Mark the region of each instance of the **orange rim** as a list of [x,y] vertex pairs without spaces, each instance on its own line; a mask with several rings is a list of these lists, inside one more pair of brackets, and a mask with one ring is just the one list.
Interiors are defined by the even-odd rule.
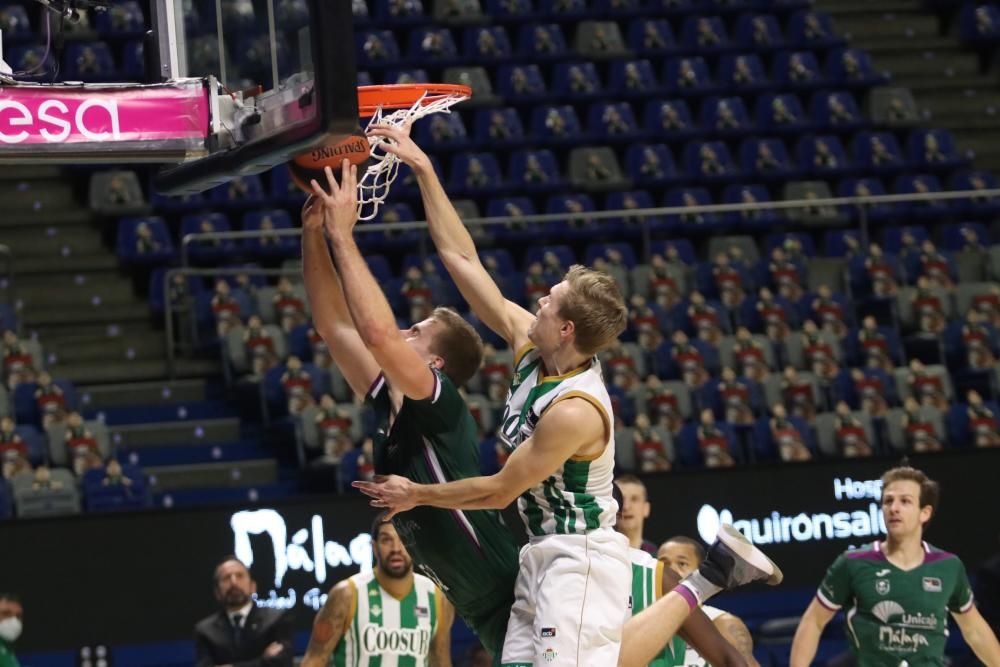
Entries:
[[358,86],[358,96],[359,116],[366,117],[373,115],[378,108],[389,109],[409,108],[425,94],[424,103],[427,104],[445,97],[454,97],[457,101],[471,97],[471,87],[455,84],[434,84],[421,83],[417,84],[395,84]]

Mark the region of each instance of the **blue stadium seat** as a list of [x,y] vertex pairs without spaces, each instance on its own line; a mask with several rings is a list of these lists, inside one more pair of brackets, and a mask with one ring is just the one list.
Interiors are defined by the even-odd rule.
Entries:
[[404,25],[408,23],[421,22],[427,19],[423,0],[407,0],[407,2],[394,2],[390,0],[376,0],[375,5],[374,15],[379,22],[397,25]]
[[[608,211],[621,210],[647,209],[654,208],[655,204],[651,194],[645,190],[633,190],[629,191],[618,191],[609,193],[605,199],[604,210]],[[641,225],[647,225],[653,232],[661,230],[664,226],[663,218],[658,216],[652,216],[643,219],[633,218],[614,219],[621,222],[622,234],[629,236],[634,236],[641,233]]]
[[645,59],[638,60],[620,60],[612,61],[610,65],[609,86],[609,91],[620,96],[647,96],[661,88],[650,60]]
[[883,233],[882,247],[885,252],[894,255],[898,255],[903,248],[903,239],[904,235],[912,235],[917,245],[930,238],[928,230],[925,226],[921,225],[888,226]]
[[653,255],[665,255],[668,247],[674,248],[677,252],[679,259],[689,266],[694,266],[697,260],[693,245],[690,240],[681,238],[666,240],[662,239],[652,240],[650,247],[650,253]]
[[[773,435],[770,424],[770,417],[765,416],[760,418],[754,423],[751,438],[753,442],[753,452],[756,461],[780,461],[780,448]],[[814,459],[821,456],[814,434],[813,430],[805,420],[796,416],[788,415],[787,420],[798,432],[801,437],[802,444],[807,448]]]
[[[117,237],[116,250],[119,259],[128,264],[142,264],[166,262],[174,258],[174,245],[164,219],[160,217],[148,217],[146,218],[122,218],[119,222]],[[140,229],[148,229],[149,235],[144,237],[149,240],[140,244]]]
[[461,115],[457,113],[445,113],[441,114],[433,114],[414,123],[413,134],[419,145],[431,148],[435,150],[467,148],[469,141],[469,137]]
[[[512,246],[528,243],[533,243],[546,236],[547,231],[542,225],[532,224],[520,224],[515,222],[511,224],[490,226],[489,230],[500,243]],[[526,215],[536,215],[537,211],[532,200],[526,196],[489,199],[486,204],[486,216],[491,217],[506,217],[516,220]]]
[[485,8],[487,15],[494,17],[499,21],[516,20],[521,20],[532,17],[535,11],[533,5],[532,0],[486,0],[486,6]]
[[[739,321],[754,333],[766,333],[766,324],[757,306],[760,299],[751,294],[742,304],[740,308]],[[775,293],[773,299],[775,305],[783,310],[785,314],[785,319],[790,329],[797,329],[802,324],[798,321],[799,310],[790,300]],[[773,289],[770,280],[770,276],[767,276],[767,285]],[[802,284],[806,282],[803,277]]]
[[20,4],[4,4],[0,9],[0,27],[3,31],[4,43],[8,45],[31,41],[34,35],[26,8]]
[[944,250],[955,252],[961,251],[976,244],[986,247],[990,246],[989,232],[984,224],[977,222],[964,222],[964,223],[944,225],[940,227],[942,246]]
[[544,226],[545,231],[551,238],[563,241],[570,241],[582,239],[590,239],[607,234],[615,225],[604,222],[596,223],[577,216],[597,210],[591,195],[584,193],[570,193],[555,194],[547,198],[545,214],[571,214],[565,219],[549,223]]
[[[150,309],[155,313],[159,314],[163,313],[168,297],[166,290],[168,286],[164,285],[164,279],[167,269],[162,267],[153,271],[150,276],[148,287]],[[200,276],[183,276],[182,289],[178,294],[180,298],[185,291],[192,299],[196,299],[204,290],[204,286]],[[0,322],[0,329],[2,329],[2,322]]]
[[819,131],[855,130],[867,127],[869,123],[860,110],[854,97],[849,91],[835,91],[831,92],[818,92],[811,97],[810,104],[810,119]]
[[530,264],[537,261],[542,262],[546,254],[551,253],[558,258],[562,268],[567,269],[572,265],[578,262],[575,254],[571,247],[567,245],[547,245],[527,248],[523,260],[523,268],[527,269]]
[[802,253],[806,258],[811,258],[816,256],[816,251],[815,244],[811,236],[802,232],[783,232],[768,234],[765,241],[766,254],[769,258],[772,251],[777,248],[782,247],[787,240],[792,239],[798,243]]
[[401,61],[400,47],[392,30],[361,31],[356,37],[356,52],[358,60],[357,64],[359,68],[372,68],[395,64]]
[[0,333],[7,330],[18,331],[19,322],[13,306],[5,303],[0,303]]
[[[280,379],[287,369],[286,364],[282,363],[267,371],[261,383],[261,391],[268,414],[272,419],[288,416],[288,398]],[[330,377],[329,373],[309,363],[303,363],[302,370],[309,374],[312,387],[311,393],[316,402],[325,393],[330,391]]]
[[9,55],[6,49],[4,57],[15,73],[18,73],[18,79],[28,81],[35,81],[48,80],[56,64],[53,58],[47,56],[45,47],[40,45],[15,47],[9,50]]
[[[968,412],[968,405],[964,403],[960,403],[950,406],[946,417],[948,436],[948,440],[953,447],[961,449],[974,447],[975,440]],[[1000,406],[995,401],[983,400],[984,407],[991,411],[994,416],[1000,415]]]
[[491,62],[506,61],[510,59],[513,52],[510,40],[506,30],[503,26],[483,26],[467,28],[464,32],[463,39],[463,58],[467,65],[476,62]]
[[644,10],[641,0],[595,0],[594,10],[599,14],[609,14],[618,17],[636,14]]
[[[748,211],[735,211],[724,214],[730,226],[744,230],[752,230],[769,229],[783,220],[780,212],[773,209],[759,209]],[[770,202],[771,198],[767,189],[764,185],[750,184],[734,184],[726,187],[723,193],[722,203],[749,204],[759,202]]]
[[574,107],[570,105],[548,105],[537,107],[533,110],[530,125],[532,138],[538,141],[548,143],[579,143],[584,135],[582,125]]
[[516,109],[509,107],[477,110],[474,121],[474,138],[476,142],[485,145],[500,143],[507,145],[517,145],[525,139],[525,131]]
[[602,141],[626,139],[634,139],[640,135],[640,129],[630,104],[626,102],[612,103],[601,102],[590,106],[588,111],[587,128],[588,133]]
[[629,23],[627,31],[627,45],[633,52],[643,55],[662,55],[678,51],[677,43],[669,22],[661,18],[641,18]]
[[687,95],[708,95],[716,92],[719,88],[712,79],[711,74],[704,58],[698,56],[668,59],[665,65],[662,79],[665,88],[670,94]]
[[[37,428],[41,426],[42,420],[42,415],[39,411],[35,396],[38,385],[34,382],[20,382],[14,389],[10,397],[14,421],[25,431],[16,431],[27,439],[37,433]],[[67,409],[71,411],[79,408],[76,389],[72,383],[62,378],[55,378],[52,382],[62,390]],[[29,451],[31,455],[45,457],[46,448],[44,442],[40,445],[29,443]],[[36,462],[43,459],[37,457]]]
[[[708,231],[717,230],[724,226],[724,221],[719,214],[690,212],[692,213],[676,213],[667,216],[666,225],[671,230],[686,232],[698,229]],[[691,187],[687,188],[673,188],[668,190],[664,198],[664,206],[675,207],[705,206],[713,203],[707,189],[700,187]]]
[[772,65],[771,78],[783,89],[799,91],[811,91],[823,86],[825,82],[821,68],[813,52],[809,51],[783,51],[775,54]]
[[[180,234],[182,243],[187,235],[192,234],[226,232],[232,231],[229,220],[223,213],[197,213],[184,216],[181,220]],[[188,256],[193,259],[204,260],[215,260],[232,255],[236,251],[237,243],[231,239],[218,239],[211,241],[193,241],[188,244]]]
[[503,184],[503,178],[495,155],[491,151],[481,153],[465,153],[457,155],[452,161],[450,183],[450,187],[457,191],[483,193],[499,189]]
[[[677,452],[678,460],[686,467],[700,467],[704,465],[704,460],[698,444],[698,424],[693,422],[683,425],[678,441]],[[731,425],[717,420],[716,425],[727,440],[730,453],[737,463],[746,463],[744,454],[736,438]],[[702,342],[697,340],[692,342],[697,344]]]
[[833,257],[840,258],[845,257],[852,252],[852,247],[860,247],[861,243],[860,231],[853,230],[835,230],[827,231],[824,236],[824,254]]
[[661,135],[666,139],[681,139],[690,138],[701,133],[701,129],[693,119],[688,103],[682,99],[669,99],[667,100],[651,100],[645,104],[643,115],[643,124],[646,129]]
[[417,66],[428,64],[439,64],[455,61],[458,56],[458,50],[450,30],[446,28],[418,28],[410,33],[407,49],[407,60]]
[[703,101],[701,109],[701,126],[712,133],[721,137],[739,137],[744,136],[755,131],[754,124],[750,117],[742,98],[734,96],[735,97],[711,98]]
[[[863,196],[878,196],[887,194],[880,180],[870,177],[847,179],[839,183],[836,193],[838,197]],[[896,209],[894,204],[881,203],[864,205],[864,212],[867,219],[873,222],[881,222],[893,215]],[[840,208],[843,213],[853,219],[859,219],[860,213],[857,205],[846,205]]]
[[909,166],[905,160],[899,145],[894,135],[889,132],[866,132],[858,132],[853,138],[851,144],[852,157],[856,166],[874,174],[888,174],[897,173]]
[[725,25],[719,16],[690,16],[684,20],[681,35],[681,45],[684,50],[692,53],[711,54],[727,50],[732,47]]
[[645,186],[660,185],[676,181],[678,177],[675,161],[669,147],[664,143],[642,143],[629,146],[625,155],[625,168],[628,175],[635,183]]
[[922,170],[929,170],[933,171],[950,170],[966,165],[970,160],[959,154],[952,134],[946,130],[940,129],[914,130],[907,139],[907,153],[910,163],[915,165]]
[[804,110],[798,97],[793,94],[766,94],[758,97],[755,106],[755,117],[757,125],[762,131],[769,134],[786,133],[799,134],[810,127],[809,119]]
[[[423,235],[419,229],[408,229],[404,230],[390,230],[357,236],[362,248],[374,247],[386,252],[410,249],[421,242]],[[415,221],[416,217],[411,206],[404,202],[395,202],[381,206],[374,221],[382,223],[398,223]]]
[[[244,248],[253,255],[264,257],[270,256],[293,257],[299,254],[301,244],[296,236],[263,237],[247,239],[243,242]],[[244,231],[259,231],[264,229],[285,230],[293,228],[292,220],[287,211],[283,209],[252,211],[245,214],[242,219],[241,226]]]
[[719,84],[735,93],[743,94],[760,92],[772,89],[774,85],[769,79],[765,71],[764,66],[758,54],[728,54],[720,57],[717,73],[717,80]]
[[86,471],[81,481],[85,507],[88,512],[117,511],[133,511],[149,507],[151,503],[150,491],[145,474],[139,466],[125,463],[121,465],[123,475],[131,481],[131,485],[114,484],[104,485],[105,472],[103,468]]
[[510,157],[506,183],[511,186],[520,189],[535,191],[548,191],[562,186],[564,181],[554,154],[549,149],[540,150],[519,150],[512,153]]
[[740,166],[745,174],[752,174],[755,178],[763,180],[785,180],[801,175],[801,171],[793,164],[783,141],[777,138],[748,138],[741,143],[739,151]]
[[558,18],[559,20],[572,19],[580,19],[590,16],[591,11],[586,0],[537,0],[538,12],[543,16]]
[[127,79],[133,81],[141,81],[145,80],[144,42],[140,39],[135,39],[125,43],[122,48],[122,75]]
[[787,34],[787,41],[792,47],[809,49],[826,48],[842,45],[845,40],[839,36],[828,13],[807,9],[793,13],[789,20]]
[[110,37],[115,38],[141,36],[145,30],[145,18],[142,8],[139,3],[134,0],[125,0],[111,3],[107,11],[95,13],[95,26],[102,37]]
[[588,265],[592,265],[595,259],[602,257],[606,257],[606,253],[610,250],[614,250],[621,254],[622,258],[622,262],[627,268],[631,269],[635,267],[637,263],[635,252],[631,244],[619,242],[610,242],[606,243],[596,243],[590,244],[585,248],[584,255],[584,264]]
[[553,75],[553,91],[560,96],[575,100],[593,98],[602,94],[602,84],[595,65],[591,62],[564,62],[556,64]]
[[405,69],[390,69],[386,71],[384,79],[386,84],[396,84],[427,83],[430,81],[429,76],[426,70],[422,68],[407,68]]
[[983,2],[963,2],[958,17],[958,33],[963,42],[976,46],[987,47],[994,47],[1000,40],[1000,8],[991,3]]
[[[939,193],[943,191],[941,184],[937,177],[931,174],[904,174],[895,181],[894,194],[912,194]],[[934,200],[925,202],[900,202],[897,209],[900,215],[910,218],[937,218],[948,214],[951,210],[951,202],[947,200]]]
[[839,87],[853,87],[868,88],[887,82],[888,78],[875,69],[867,52],[860,49],[839,49],[828,53],[825,69],[827,78],[831,85]]
[[270,184],[269,195],[270,199],[276,203],[285,203],[293,207],[301,207],[306,199],[307,195],[298,188],[291,180],[287,165],[280,165],[270,170]]
[[509,101],[521,101],[536,100],[548,95],[548,90],[546,82],[538,65],[533,63],[523,65],[502,65],[498,68],[496,81],[498,93]]
[[[997,179],[991,172],[983,170],[972,170],[968,171],[961,171],[953,175],[950,181],[950,190],[965,191],[981,190],[997,188]],[[973,196],[968,199],[958,200],[953,200],[953,204],[960,213],[985,212],[1000,210],[1000,200],[994,198]]]
[[734,41],[741,48],[751,51],[764,52],[783,47],[785,41],[777,17],[772,14],[754,13],[744,13],[738,17],[734,33]]
[[740,172],[730,153],[726,144],[720,141],[710,141],[706,142],[690,142],[685,146],[683,159],[684,169],[688,175],[707,182],[718,181],[729,181],[739,176]]
[[243,208],[256,206],[264,202],[267,198],[260,176],[255,174],[250,174],[237,177],[210,190],[208,194],[209,199],[214,205],[230,208]]
[[519,31],[517,42],[517,52],[519,56],[534,61],[540,61],[564,58],[569,52],[564,35],[561,28],[558,24],[534,24],[522,26]]
[[852,166],[847,157],[846,152],[839,138],[834,135],[820,135],[818,136],[806,136],[799,140],[796,151],[800,169],[804,172],[821,177],[827,177],[843,174],[852,170]]
[[62,71],[65,79],[90,82],[97,82],[114,80],[118,74],[109,44],[100,40],[95,42],[75,42],[67,45]]

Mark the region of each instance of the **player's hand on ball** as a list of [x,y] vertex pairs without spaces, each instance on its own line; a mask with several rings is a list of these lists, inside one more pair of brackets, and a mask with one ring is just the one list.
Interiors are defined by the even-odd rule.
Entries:
[[413,489],[414,483],[408,479],[397,475],[381,476],[376,475],[373,482],[355,481],[351,485],[373,499],[370,504],[374,507],[387,509],[387,519],[391,519],[395,514],[413,509],[416,505],[413,501],[414,493]]
[[351,234],[357,220],[357,167],[345,159],[342,164],[341,178],[339,184],[335,177],[332,169],[328,166],[324,168],[329,194],[319,184],[314,178],[310,183],[315,197],[323,203],[324,219],[324,225],[328,234],[332,237],[335,233],[342,233]]

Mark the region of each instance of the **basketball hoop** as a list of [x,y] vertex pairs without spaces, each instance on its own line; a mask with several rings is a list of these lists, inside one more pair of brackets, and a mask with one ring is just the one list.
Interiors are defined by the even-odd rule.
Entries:
[[[396,84],[394,85],[358,86],[358,104],[360,117],[371,117],[366,128],[375,125],[387,125],[395,127],[407,127],[420,118],[433,113],[449,113],[452,106],[471,97],[471,89],[467,86],[451,84]],[[380,148],[386,137],[369,136],[372,163],[359,179],[358,208],[358,220],[372,220],[387,197],[391,186],[398,174],[400,159]]]

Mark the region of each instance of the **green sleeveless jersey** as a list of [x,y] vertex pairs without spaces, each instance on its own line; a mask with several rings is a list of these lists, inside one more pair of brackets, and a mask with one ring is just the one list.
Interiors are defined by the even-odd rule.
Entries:
[[964,613],[973,607],[973,597],[964,566],[957,556],[923,543],[925,552],[924,563],[906,572],[889,562],[877,541],[868,547],[843,553],[831,566],[817,593],[818,601],[833,612],[846,606],[847,635],[860,667],[886,667],[944,665],[944,653],[948,630],[948,613]]
[[601,527],[613,527],[617,508],[612,498],[615,448],[611,403],[601,372],[600,362],[595,356],[588,365],[560,376],[545,376],[542,372],[542,359],[537,349],[529,346],[520,352],[515,360],[514,371],[497,440],[510,452],[533,434],[536,424],[548,408],[562,400],[576,398],[587,400],[598,410],[604,421],[607,439],[605,449],[593,458],[571,457],[547,479],[524,492],[518,500],[518,508],[529,534],[535,537],[554,534],[586,534]]
[[[663,572],[664,564],[646,552],[638,549],[630,548],[629,553],[632,566],[632,589],[630,597],[630,605],[631,615],[635,615],[650,606],[662,596]],[[648,665],[652,667],[681,667],[685,666],[686,644],[683,639],[675,635],[660,654]]]
[[440,612],[439,590],[430,579],[415,573],[413,587],[403,599],[397,599],[381,587],[373,571],[353,575],[349,580],[352,593],[352,613],[349,627],[330,658],[331,667],[428,667],[430,646],[437,629]]
[[[393,522],[418,571],[435,581],[455,607],[456,611],[477,633],[486,648],[497,655],[502,648],[518,570],[518,547],[498,512],[490,510],[465,511],[418,507],[394,517]],[[477,476],[480,472],[477,427],[462,397],[447,376],[435,370],[435,388],[430,398],[423,400],[404,399],[394,419],[389,387],[382,374],[377,378],[365,401],[375,412],[375,471],[379,474],[397,474],[421,484],[439,483]]]

